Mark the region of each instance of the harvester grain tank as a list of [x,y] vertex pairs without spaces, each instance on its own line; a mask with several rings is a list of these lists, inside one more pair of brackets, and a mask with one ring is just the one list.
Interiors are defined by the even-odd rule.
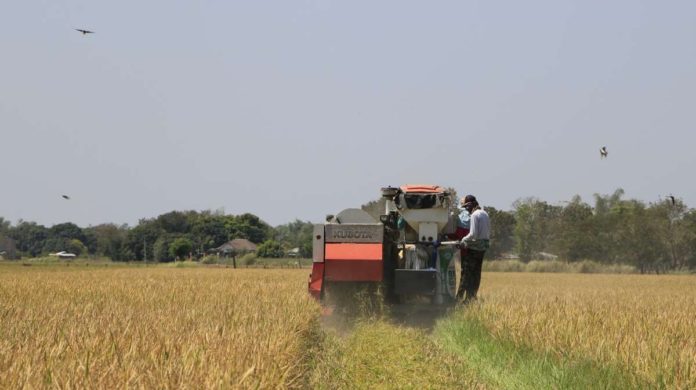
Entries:
[[327,223],[314,225],[313,242],[313,266],[308,285],[309,293],[320,300],[335,286],[361,284],[380,286],[388,299],[401,302],[426,297],[434,304],[441,304],[453,301],[456,294],[457,265],[459,261],[459,252],[456,241],[448,241],[448,237],[456,231],[457,209],[452,194],[442,187],[433,185],[404,185],[399,188],[393,187],[382,188],[384,211],[377,219],[361,209],[346,209],[335,215],[327,217]]

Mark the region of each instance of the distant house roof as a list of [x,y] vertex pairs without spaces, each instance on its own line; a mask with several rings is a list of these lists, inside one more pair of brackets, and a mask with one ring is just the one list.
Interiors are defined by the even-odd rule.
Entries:
[[257,245],[246,239],[237,238],[239,239],[234,239],[216,248],[215,247],[215,251],[220,252],[243,251],[257,251]]
[[545,260],[554,260],[558,259],[558,256],[557,255],[545,252],[538,252],[537,255],[540,259]]
[[64,251],[60,251],[60,252],[49,254],[51,256],[56,256],[60,258],[75,258],[76,256],[75,254]]
[[290,257],[299,257],[300,253],[300,248],[298,247],[294,248],[293,248],[286,251],[286,255]]

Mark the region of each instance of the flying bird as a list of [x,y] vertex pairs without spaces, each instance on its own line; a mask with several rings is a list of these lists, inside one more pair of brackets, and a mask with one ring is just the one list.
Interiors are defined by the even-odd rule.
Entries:
[[80,32],[84,35],[90,34],[94,34],[94,32],[92,31],[81,29],[74,29],[79,32]]
[[608,152],[606,146],[604,146],[600,148],[600,154],[601,158],[606,158],[608,156]]
[[63,198],[67,200],[68,200],[71,198],[67,195],[62,195],[62,199]]

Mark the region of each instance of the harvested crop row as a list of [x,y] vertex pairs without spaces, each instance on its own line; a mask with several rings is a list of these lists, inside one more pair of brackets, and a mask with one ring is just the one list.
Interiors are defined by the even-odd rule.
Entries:
[[329,331],[322,343],[322,349],[316,360],[316,365],[311,383],[313,388],[324,389],[348,388],[365,389],[369,388],[406,389],[485,388],[455,355],[446,353],[435,345],[429,336],[424,331],[406,327],[397,326],[384,321],[371,321],[361,322],[343,337]]

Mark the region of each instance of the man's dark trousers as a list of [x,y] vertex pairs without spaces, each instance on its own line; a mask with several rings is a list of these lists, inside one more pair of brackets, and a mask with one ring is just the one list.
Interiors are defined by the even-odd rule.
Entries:
[[464,299],[465,302],[475,299],[480,285],[482,264],[485,251],[481,251],[470,249],[464,249],[462,253],[461,261],[462,265],[460,287],[457,296],[458,300]]

